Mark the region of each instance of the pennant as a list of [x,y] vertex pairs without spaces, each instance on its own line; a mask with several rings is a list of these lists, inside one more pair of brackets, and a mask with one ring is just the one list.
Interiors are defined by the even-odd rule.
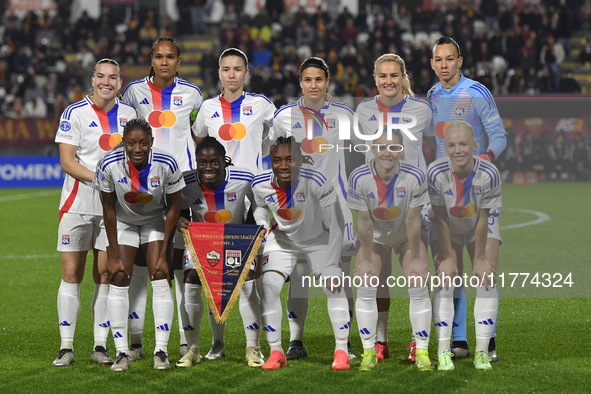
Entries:
[[193,222],[189,229],[183,229],[183,237],[200,279],[211,310],[217,323],[225,322],[239,294],[264,237],[261,233],[263,226],[235,224]]

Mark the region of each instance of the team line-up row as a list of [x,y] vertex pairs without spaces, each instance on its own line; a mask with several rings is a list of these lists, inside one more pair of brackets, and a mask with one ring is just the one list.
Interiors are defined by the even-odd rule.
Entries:
[[[444,36],[434,44],[432,66],[441,81],[429,93],[429,103],[413,96],[402,58],[388,53],[375,60],[374,75],[379,95],[358,104],[361,132],[377,136],[363,164],[346,176],[344,150],[319,148],[319,144],[340,146],[338,118],[354,119],[351,108],[326,96],[331,77],[325,61],[312,56],[300,64],[301,99],[277,109],[266,97],[242,91],[249,69],[246,54],[232,47],[220,55],[221,94],[204,101],[197,86],[177,77],[182,51],[173,38],[164,36],[153,43],[149,76],[129,84],[118,99],[122,83],[119,65],[111,59],[100,60],[93,69],[91,94],[64,110],[56,137],[65,178],[61,200],[58,243],[62,264],[62,280],[58,293],[58,312],[61,340],[60,353],[53,365],[66,366],[74,362],[73,339],[80,303],[79,291],[87,251],[94,250],[93,274],[94,362],[111,365],[113,371],[127,370],[131,361],[143,357],[142,338],[148,279],[152,284],[156,341],[154,369],[169,369],[168,342],[175,307],[170,285],[174,275],[181,342],[180,368],[200,363],[199,336],[203,306],[200,281],[177,228],[189,227],[192,221],[227,223],[255,223],[269,230],[259,260],[241,288],[239,306],[246,338],[246,360],[249,366],[275,370],[308,353],[302,343],[308,297],[290,296],[287,303],[291,345],[285,354],[281,344],[281,290],[288,277],[291,285],[309,273],[328,278],[351,274],[351,258],[355,256],[354,278],[390,276],[392,250],[396,253],[406,276],[428,277],[429,271],[426,244],[430,244],[438,277],[455,277],[463,273],[462,248],[466,244],[475,276],[485,278],[477,288],[475,311],[476,339],[475,368],[488,370],[497,358],[494,339],[499,299],[494,279],[501,239],[498,227],[501,203],[500,176],[492,161],[505,149],[505,132],[490,92],[483,86],[460,75],[461,51],[453,39]],[[435,290],[432,304],[427,286],[408,286],[413,337],[410,358],[420,371],[434,369],[427,351],[432,319],[438,338],[438,370],[454,369],[452,358],[468,358],[464,287],[442,286]],[[358,288],[356,302],[350,286],[325,288],[335,340],[333,370],[349,369],[352,355],[349,338],[350,319],[355,313],[364,350],[360,370],[374,370],[377,360],[389,357],[387,342],[389,298],[381,289],[366,283]],[[213,346],[205,358],[216,359],[225,356],[224,325],[215,323],[210,313]],[[412,113],[418,121],[406,131],[405,127],[393,128],[388,113]],[[437,149],[437,159],[427,167],[422,148],[423,141]],[[264,330],[271,352],[266,362],[260,350],[260,329]],[[105,348],[110,330],[118,353],[114,361]],[[263,171],[262,158],[269,152],[271,169]],[[352,210],[357,213],[356,236],[353,229]],[[290,288],[290,294],[308,290]],[[388,125],[380,135],[379,124]]]

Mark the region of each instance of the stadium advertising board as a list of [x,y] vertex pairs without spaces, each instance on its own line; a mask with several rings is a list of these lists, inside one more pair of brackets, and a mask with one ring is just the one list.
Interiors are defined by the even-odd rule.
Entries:
[[59,157],[55,156],[0,156],[0,188],[27,188],[58,187],[62,186],[65,175],[61,169]]

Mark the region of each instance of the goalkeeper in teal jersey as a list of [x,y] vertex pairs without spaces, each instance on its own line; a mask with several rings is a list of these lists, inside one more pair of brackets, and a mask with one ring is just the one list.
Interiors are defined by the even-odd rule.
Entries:
[[[475,154],[484,159],[492,162],[502,153],[506,146],[506,132],[493,97],[489,90],[485,86],[478,82],[465,77],[459,72],[463,62],[459,46],[455,40],[449,37],[441,37],[436,42],[433,48],[431,66],[440,81],[429,90],[427,97],[433,109],[433,124],[435,131],[437,146],[436,159],[446,155],[444,143],[445,132],[450,124],[455,121],[464,121],[470,124],[474,130],[474,136],[478,143]],[[455,358],[466,358],[470,356],[466,335],[466,301],[465,290],[463,286],[456,289],[454,296],[455,312],[453,326],[453,342],[451,346],[451,350]],[[487,249],[498,259],[499,247],[501,243],[500,239],[492,238],[490,233],[487,242]],[[489,212],[489,225],[498,233],[500,214],[499,209],[494,209]],[[437,235],[431,226],[430,240],[433,258],[438,259],[441,255],[436,239]],[[492,361],[497,361],[495,341],[496,325],[489,346],[489,355]],[[460,255],[458,266],[463,267]]]

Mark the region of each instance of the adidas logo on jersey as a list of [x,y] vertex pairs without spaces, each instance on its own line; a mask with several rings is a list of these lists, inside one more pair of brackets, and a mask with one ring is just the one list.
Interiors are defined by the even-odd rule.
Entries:
[[98,126],[95,121],[92,121],[89,125],[89,127],[98,127]]
[[369,198],[374,199],[375,199],[375,196],[373,192],[370,192],[368,195]]
[[149,102],[147,98],[143,98],[145,99],[141,100],[139,104],[149,104]]
[[212,118],[216,118],[220,117],[220,116],[217,111],[210,117]]
[[374,115],[376,114],[372,115],[369,119],[369,121],[377,121],[377,117]]
[[266,201],[269,202],[275,202],[275,198],[274,200],[273,196],[271,196],[267,198]]
[[444,194],[447,195],[453,196],[453,192],[452,189],[450,189],[446,191],[445,190]]
[[292,127],[295,129],[301,129],[302,127],[300,123],[299,122],[295,122],[297,123]]
[[124,177],[120,179],[119,178],[118,183],[120,183],[127,184],[128,182],[126,178],[127,177]]

